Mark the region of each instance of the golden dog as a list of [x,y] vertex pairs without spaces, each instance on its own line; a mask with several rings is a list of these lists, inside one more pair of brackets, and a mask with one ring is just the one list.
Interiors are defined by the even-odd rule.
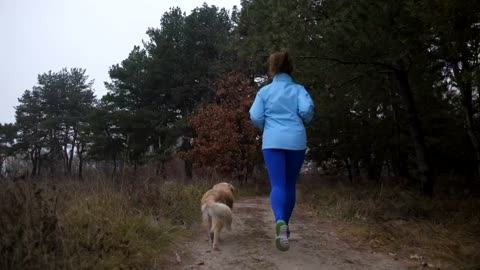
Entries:
[[220,183],[213,186],[213,188],[207,191],[203,196],[201,200],[201,207],[203,224],[207,229],[209,239],[212,241],[213,249],[218,250],[219,234],[224,227],[229,230],[231,230],[232,216],[232,211],[234,199],[234,187],[228,183]]

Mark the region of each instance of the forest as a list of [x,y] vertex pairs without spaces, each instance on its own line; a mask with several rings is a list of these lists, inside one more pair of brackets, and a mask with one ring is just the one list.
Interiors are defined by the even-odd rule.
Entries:
[[[160,175],[166,162],[178,153],[185,162],[186,175],[191,177],[193,168],[208,168],[244,181],[251,176],[255,165],[259,163],[257,134],[249,122],[247,112],[253,96],[262,84],[267,83],[266,60],[271,52],[287,48],[295,60],[295,80],[305,86],[316,101],[315,121],[309,127],[309,159],[329,170],[348,175],[351,181],[365,172],[367,178],[375,182],[385,175],[408,179],[426,194],[432,194],[438,177],[454,175],[473,183],[479,177],[480,163],[478,86],[479,82],[479,11],[475,1],[386,1],[379,3],[372,1],[265,1],[242,1],[242,9],[235,7],[230,11],[205,4],[188,14],[178,8],[172,8],[161,17],[160,26],[147,29],[149,39],[136,46],[121,63],[112,65],[109,71],[110,81],[104,83],[109,92],[104,97],[95,97],[86,69],[74,68],[38,74],[38,83],[19,97],[15,123],[1,125],[1,156],[2,176],[28,175],[31,179],[43,175],[81,175],[87,164],[101,162],[115,174],[121,165],[135,169],[154,163]],[[10,157],[28,161],[28,169],[14,171],[5,161]]]
[[108,93],[102,97],[94,95],[93,80],[83,67],[70,67],[55,71],[39,71],[37,83],[19,97],[14,123],[0,124],[0,178],[38,182],[42,179],[78,179],[85,181],[98,172],[112,180],[148,174],[151,179],[168,179],[172,162],[181,162],[182,177],[172,181],[189,184],[202,177],[230,179],[239,185],[256,184],[264,173],[260,134],[252,125],[248,112],[257,91],[271,80],[267,75],[267,58],[275,51],[288,50],[294,60],[293,80],[305,86],[315,102],[314,120],[307,126],[308,148],[305,174],[336,179],[346,186],[382,187],[389,185],[418,193],[421,200],[454,188],[464,191],[478,202],[480,187],[480,6],[479,1],[429,0],[422,1],[326,0],[241,0],[241,6],[227,9],[205,4],[189,12],[174,7],[159,17],[161,24],[144,30],[149,37],[134,47],[121,63],[112,63],[109,72],[110,80],[104,83]]

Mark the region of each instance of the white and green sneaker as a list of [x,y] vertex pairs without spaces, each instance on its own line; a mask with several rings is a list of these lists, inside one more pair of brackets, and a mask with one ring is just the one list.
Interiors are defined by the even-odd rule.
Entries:
[[287,224],[283,221],[279,220],[276,224],[276,236],[275,241],[277,249],[281,251],[287,251],[289,248],[288,232],[288,228]]

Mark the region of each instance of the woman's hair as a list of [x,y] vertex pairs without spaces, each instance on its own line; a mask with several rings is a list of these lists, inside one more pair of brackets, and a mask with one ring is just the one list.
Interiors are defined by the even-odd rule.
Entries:
[[276,52],[270,55],[269,59],[268,60],[269,69],[268,74],[272,77],[279,73],[286,73],[290,75],[292,74],[293,70],[293,65],[292,60],[287,51],[279,51],[281,52]]

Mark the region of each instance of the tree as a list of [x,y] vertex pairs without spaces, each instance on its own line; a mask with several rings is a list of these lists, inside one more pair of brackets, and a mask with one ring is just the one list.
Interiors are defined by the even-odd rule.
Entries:
[[255,97],[256,91],[255,87],[246,79],[237,73],[228,73],[225,77],[218,80],[216,84],[216,92],[214,102],[205,106],[195,115],[190,118],[190,122],[194,130],[193,149],[184,155],[187,159],[191,159],[195,165],[201,168],[208,168],[223,175],[230,176],[238,179],[241,183],[245,183],[252,173],[254,167],[259,163],[260,143],[258,133],[249,119],[248,111]]
[[[285,1],[276,2],[274,10],[263,25],[260,32],[254,28],[252,23],[243,26],[243,31],[250,40],[260,39],[264,42],[257,41],[253,44],[273,44],[264,46],[276,49],[280,46],[290,48],[298,61],[300,80],[304,80],[306,85],[314,89],[313,96],[320,91],[329,91],[325,85],[340,87],[349,87],[359,89],[356,84],[370,80],[383,81],[399,96],[409,128],[411,141],[414,146],[419,177],[422,188],[427,194],[432,192],[434,183],[428,159],[426,146],[420,118],[414,96],[410,74],[414,67],[418,69],[425,64],[426,49],[424,24],[415,16],[423,6],[404,1],[389,1],[377,2],[368,0],[354,1],[301,1],[297,8],[291,8],[292,3]],[[251,12],[261,13],[259,6],[270,4],[268,0],[244,1],[247,7],[244,17],[249,18]],[[317,66],[322,72],[326,78],[319,79]],[[363,103],[365,99],[349,99],[353,101]],[[377,106],[384,104],[389,100],[382,100]],[[381,84],[377,90],[381,91],[385,88]],[[266,38],[262,38],[265,32],[269,32]],[[337,68],[331,65],[348,66]],[[374,106],[367,111],[373,112]],[[329,66],[329,71],[322,67]],[[389,97],[377,92],[380,96]]]
[[113,164],[112,173],[112,177],[117,173],[118,161],[122,159],[122,155],[127,147],[127,143],[122,124],[122,117],[119,117],[120,112],[112,102],[107,102],[107,98],[103,98],[95,108],[88,116],[88,123],[90,124],[85,127],[84,131],[91,140],[89,144],[85,144],[78,150],[87,151],[82,153],[85,155],[84,159],[90,159],[97,162],[104,161],[111,161]]
[[19,150],[23,150],[32,163],[31,174],[32,178],[36,176],[40,173],[41,149],[46,146],[47,134],[45,130],[41,128],[40,123],[46,118],[42,112],[39,90],[34,87],[33,90],[26,90],[19,100],[19,104],[16,108],[16,122],[19,132],[18,142]]
[[93,81],[89,81],[84,69],[75,68],[70,70],[63,69],[59,72],[51,72],[38,75],[38,85],[31,90],[27,90],[19,100],[20,105],[16,107],[16,119],[19,132],[18,145],[23,151],[28,152],[32,163],[32,177],[40,173],[42,161],[49,161],[51,173],[55,173],[57,161],[62,161],[65,175],[71,173],[75,149],[80,139],[79,130],[80,126],[85,124],[86,116],[93,106],[95,99],[92,88]]
[[79,176],[86,160],[112,163],[115,175],[119,162],[128,163],[135,168],[142,164],[156,163],[158,173],[163,175],[166,161],[180,151],[184,152],[187,175],[191,177],[192,165],[214,168],[220,173],[230,173],[244,182],[257,158],[254,154],[258,141],[243,114],[254,84],[267,81],[266,60],[271,52],[287,47],[296,61],[294,79],[306,87],[317,104],[314,121],[308,128],[309,158],[321,164],[333,161],[341,166],[352,182],[360,176],[376,181],[385,181],[384,175],[393,175],[413,180],[425,194],[432,194],[436,175],[455,173],[469,178],[480,173],[479,129],[477,116],[479,109],[479,6],[474,2],[443,0],[438,1],[308,0],[291,1],[243,0],[241,10],[234,8],[230,15],[226,10],[204,4],[187,15],[178,8],[172,8],[161,17],[160,27],[147,29],[148,39],[140,46],[135,46],[126,59],[110,68],[110,82],[106,83],[108,94],[97,104],[84,70],[76,69],[40,74],[37,85],[23,94],[16,112],[18,132],[14,145],[32,161],[32,175],[37,175],[48,165],[52,174],[63,163],[63,173],[71,174],[77,157]]
[[443,79],[442,82],[459,91],[464,118],[465,128],[476,159],[476,168],[477,174],[480,178],[480,144],[478,132],[475,127],[473,116],[477,112],[474,107],[474,90],[479,88],[477,79],[480,65],[480,27],[478,23],[480,20],[480,9],[476,2],[462,1],[445,1],[433,2],[431,8],[432,12],[425,15],[425,20],[429,20],[432,31],[430,41],[432,45],[431,53],[433,58],[437,60],[444,68],[443,72],[448,79]]
[[13,155],[14,151],[14,146],[16,134],[17,130],[16,131],[16,126],[13,124],[3,124],[3,126],[0,122],[0,177],[4,178],[4,165],[5,161],[8,157]]
[[[164,14],[161,19],[161,28],[148,28],[149,40],[143,42],[143,48],[136,45],[128,57],[119,65],[114,65],[110,70],[111,83],[107,83],[108,95],[104,98],[104,102],[112,105],[114,112],[113,117],[122,117],[120,131],[125,140],[129,159],[134,165],[157,159],[161,159],[160,166],[172,155],[172,146],[179,136],[191,137],[189,128],[185,126],[185,118],[192,114],[200,104],[209,102],[212,98],[214,79],[222,72],[229,69],[233,64],[231,60],[232,54],[228,49],[232,33],[232,25],[228,13],[223,9],[206,5],[195,9],[187,16],[178,8],[174,8]],[[183,146],[188,148],[188,138]],[[190,167],[186,161],[186,170]]]
[[156,99],[152,90],[148,87],[147,74],[148,57],[146,51],[138,46],[135,46],[128,58],[122,61],[121,65],[115,65],[111,67],[109,72],[112,82],[105,84],[109,92],[103,99],[103,103],[106,104],[118,124],[117,128],[126,144],[127,160],[133,164],[135,168],[140,164],[148,148],[155,141],[154,130],[151,125],[154,120],[158,116],[158,112],[155,107],[160,105],[155,104]]
[[[386,72],[390,74],[389,78],[394,85],[393,89],[398,96],[405,113],[405,117],[415,151],[416,161],[421,188],[426,194],[433,194],[434,179],[427,153],[427,148],[413,88],[411,75],[413,71],[422,72],[427,64],[426,57],[427,48],[425,42],[426,31],[424,23],[418,19],[416,15],[423,6],[406,1],[385,1],[381,3],[373,1],[365,0],[347,4],[338,2],[336,8],[345,7],[342,11],[325,20],[323,26],[326,30],[321,34],[324,41],[317,55],[321,59],[344,65],[350,65],[369,70],[375,72],[377,77]],[[370,16],[375,13],[379,16]]]

